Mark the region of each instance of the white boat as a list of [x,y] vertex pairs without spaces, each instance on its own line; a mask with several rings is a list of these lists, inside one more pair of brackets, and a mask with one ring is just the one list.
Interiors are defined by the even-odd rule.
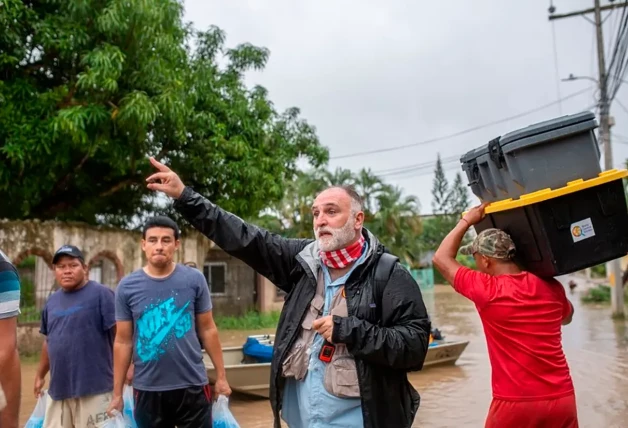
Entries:
[[440,341],[434,341],[429,348],[425,359],[423,367],[430,367],[444,365],[454,365],[464,351],[469,343],[469,341],[448,341],[442,340]]
[[[243,346],[223,348],[223,357],[230,387],[233,391],[249,395],[265,398],[269,398],[270,363],[257,363],[243,353]],[[453,365],[464,351],[470,341],[444,341],[434,341],[428,350],[423,369],[435,366],[448,365]],[[204,352],[204,361],[210,383],[214,384],[216,377],[215,369],[209,357]],[[260,335],[258,336],[251,336],[263,344],[273,344],[275,335]]]
[[[223,347],[223,358],[228,381],[232,391],[259,397],[269,398],[270,363],[259,363],[244,354],[242,345],[235,347]],[[216,372],[209,356],[204,352],[204,361],[207,373],[210,383],[214,384],[216,377]],[[256,335],[251,337],[256,339],[262,344],[274,344],[274,335]]]

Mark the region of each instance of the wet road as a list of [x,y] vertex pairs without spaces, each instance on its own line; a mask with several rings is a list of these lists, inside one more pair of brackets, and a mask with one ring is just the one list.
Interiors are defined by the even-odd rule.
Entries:
[[[424,298],[435,327],[439,328],[447,339],[465,339],[471,342],[454,367],[429,368],[422,372],[410,375],[411,381],[422,396],[422,402],[414,426],[439,428],[460,427],[482,427],[491,398],[490,381],[490,368],[481,323],[473,306],[469,301],[453,292],[448,286],[424,292]],[[585,289],[585,284],[581,282],[573,295],[566,291],[576,310],[572,324],[563,328],[563,343],[576,388],[580,426],[593,428],[610,427],[615,428],[628,427],[628,325],[626,321],[613,321],[610,316],[610,305],[584,305],[580,303],[579,294]],[[266,428],[272,426],[269,402],[235,395],[231,401],[231,408],[242,428]],[[34,405],[31,391],[35,365],[31,364],[23,367],[24,382],[23,421],[27,418]],[[221,332],[221,338],[225,346],[242,344],[246,335],[253,332]],[[566,279],[558,278],[566,284]]]

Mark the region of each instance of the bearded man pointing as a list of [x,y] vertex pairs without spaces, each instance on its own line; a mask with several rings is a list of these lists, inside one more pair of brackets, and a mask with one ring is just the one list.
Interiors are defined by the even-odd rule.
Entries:
[[271,367],[270,398],[276,428],[280,428],[280,416],[290,427],[397,428],[412,427],[421,397],[408,381],[407,372],[421,370],[427,351],[431,326],[419,287],[410,274],[363,225],[362,200],[351,187],[331,187],[318,194],[312,207],[314,233],[317,239],[288,239],[245,222],[232,213],[227,212],[184,185],[178,176],[166,166],[151,158],[151,163],[160,171],[147,178],[149,189],[160,191],[175,199],[174,206],[193,226],[229,254],[243,261],[287,293],[277,330]]

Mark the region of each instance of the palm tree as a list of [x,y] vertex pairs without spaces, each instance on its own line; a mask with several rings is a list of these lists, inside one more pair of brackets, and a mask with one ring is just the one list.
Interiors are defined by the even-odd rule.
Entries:
[[414,265],[419,257],[419,239],[422,229],[419,202],[415,196],[404,196],[402,190],[398,187],[383,184],[376,197],[378,209],[371,223],[367,226],[377,234],[384,245],[409,265]]
[[355,181],[354,173],[351,170],[339,167],[334,171],[324,170],[319,172],[323,181],[327,187],[332,186],[353,185]]
[[365,221],[369,223],[372,219],[376,210],[376,196],[382,191],[383,185],[382,180],[369,169],[361,169],[355,178],[355,183],[356,191],[362,196],[364,204]]

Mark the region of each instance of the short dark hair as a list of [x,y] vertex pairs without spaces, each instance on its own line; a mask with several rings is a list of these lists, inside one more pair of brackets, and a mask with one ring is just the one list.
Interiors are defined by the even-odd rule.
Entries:
[[326,190],[336,188],[341,189],[347,193],[353,202],[358,211],[364,210],[363,209],[364,202],[363,199],[359,194],[353,185],[334,185],[327,188]]
[[158,227],[163,228],[169,228],[173,230],[175,239],[178,240],[180,236],[180,232],[178,226],[173,220],[166,216],[156,216],[147,220],[143,227],[142,232],[142,236],[145,240],[146,236],[147,229]]

